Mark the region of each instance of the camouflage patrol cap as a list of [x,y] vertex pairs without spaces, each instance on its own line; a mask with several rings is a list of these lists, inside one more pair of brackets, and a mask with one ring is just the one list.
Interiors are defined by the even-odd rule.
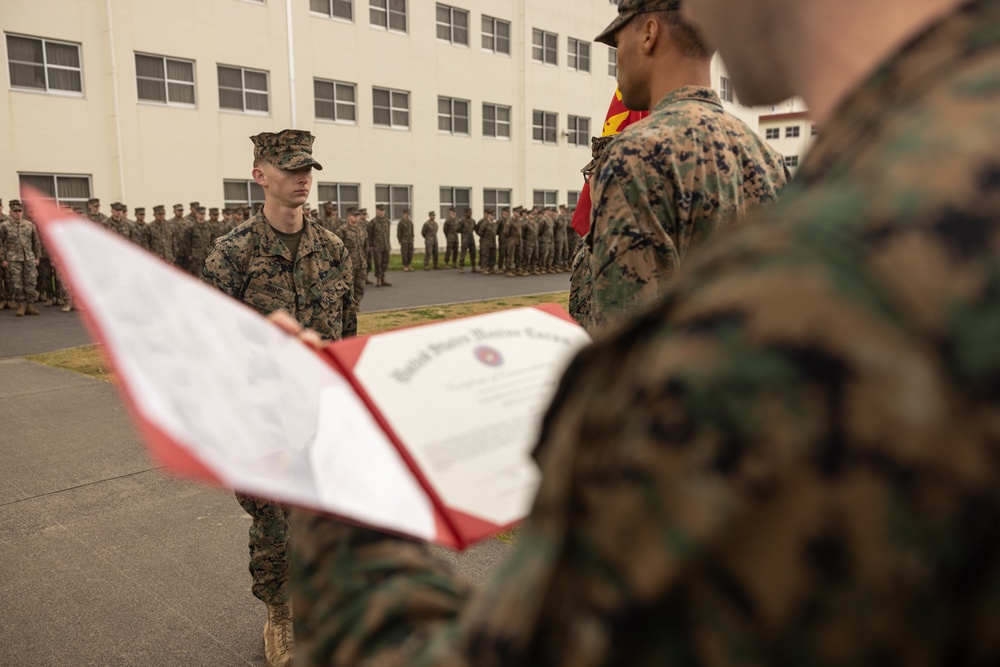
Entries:
[[134,214],[139,215],[144,215],[145,213],[145,208],[143,207],[138,207],[134,209]]
[[363,215],[367,215],[368,213],[367,209],[365,208],[360,208],[358,211],[359,214]]
[[9,207],[12,212],[17,211],[23,211],[23,207],[21,201],[16,199],[10,201]]
[[333,202],[332,201],[328,201],[323,203],[324,208],[332,208],[335,206]]
[[377,204],[375,208],[379,211],[384,211],[385,209],[385,205],[383,204]]
[[183,205],[179,203],[175,204],[172,207],[174,211],[179,210],[177,209],[183,210]]
[[87,201],[88,206],[89,205],[100,205],[100,199],[96,198],[92,198]]
[[124,204],[123,204],[119,202],[113,202],[110,207],[112,211],[123,211],[127,210]]
[[656,11],[675,10],[680,9],[681,0],[621,0],[618,6],[618,15],[605,30],[595,37],[595,41],[612,47],[616,46],[615,33],[638,14]]
[[436,216],[436,212],[432,210],[433,211],[429,211],[428,215],[434,217],[432,216]]
[[161,213],[165,213],[165,206],[163,205],[157,205],[153,207],[153,210],[154,214]]
[[196,209],[200,206],[200,202],[196,201],[189,202],[189,206]]
[[254,145],[254,160],[262,159],[282,169],[291,170],[307,166],[311,166],[322,171],[322,167],[312,156],[312,146],[315,138],[309,131],[287,129],[277,133],[263,133],[250,137]]
[[210,215],[216,215],[220,212],[219,208],[213,207],[208,210]]

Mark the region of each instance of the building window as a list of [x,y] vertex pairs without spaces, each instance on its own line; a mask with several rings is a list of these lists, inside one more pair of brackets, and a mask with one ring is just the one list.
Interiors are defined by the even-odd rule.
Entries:
[[800,136],[800,126],[790,126],[785,128],[785,138],[796,138]]
[[482,48],[489,51],[502,54],[510,55],[510,31],[511,25],[509,22],[484,15],[482,18]]
[[397,220],[401,219],[403,210],[412,209],[411,200],[411,186],[407,185],[388,185],[382,184],[376,186],[376,205],[381,205],[385,206],[391,220]]
[[190,107],[195,105],[194,65],[192,61],[172,59],[166,57],[141,54],[135,53],[138,100],[157,102],[170,105],[180,105]]
[[581,117],[569,115],[568,118],[568,128],[567,132],[568,140],[571,145],[582,146],[590,146],[590,131],[589,127],[590,119]]
[[80,46],[78,44],[7,34],[6,39],[11,87],[39,90],[55,93],[82,93],[82,76]]
[[455,44],[468,46],[469,15],[467,11],[441,4],[436,4],[437,38]]
[[511,211],[512,191],[509,189],[484,189],[483,193],[484,197],[484,209],[493,211],[495,215],[499,218],[503,210]]
[[769,140],[775,140],[780,139],[780,128],[767,128],[765,132],[765,138]]
[[369,0],[371,25],[381,27],[390,31],[407,33],[407,0]]
[[577,71],[590,72],[590,43],[572,38],[568,38],[568,67]]
[[249,206],[253,207],[257,204],[263,204],[265,199],[263,190],[254,180],[224,180],[224,207]]
[[537,29],[533,29],[532,34],[532,56],[534,61],[548,64],[557,65],[557,55],[558,35],[556,34]]
[[314,79],[315,113],[317,119],[324,119],[342,122],[356,123],[356,88],[354,84],[320,79]]
[[268,113],[269,109],[268,84],[268,72],[237,67],[218,65],[219,93],[219,100],[220,108],[243,111],[249,113]]
[[557,136],[558,114],[544,111],[533,110],[533,140],[543,143],[549,144],[553,144],[557,143]]
[[84,211],[87,202],[91,197],[91,177],[87,175],[73,175],[30,173],[18,173],[20,187],[29,186],[54,199],[58,204],[76,207],[81,207]]
[[579,201],[580,191],[571,191],[573,190],[567,192],[567,206],[572,209],[575,209]]
[[469,101],[438,96],[438,111],[439,131],[447,132],[452,134],[469,136]]
[[720,77],[720,98],[724,101],[732,103],[734,100],[734,95],[731,80],[726,77]]
[[377,126],[405,129],[409,129],[409,92],[380,88],[373,88],[373,122]]
[[449,208],[454,207],[458,216],[463,216],[465,211],[471,208],[471,188],[453,187],[440,187],[440,206],[439,210],[442,221],[447,217]]
[[799,166],[799,155],[794,155],[792,156],[784,156],[785,163],[788,168],[795,168]]
[[819,134],[819,129],[817,125],[813,124],[811,127],[811,136],[818,136]]
[[617,78],[618,73],[617,60],[617,49],[614,47],[608,47],[608,74],[610,77]]
[[348,21],[353,21],[353,0],[310,0],[310,11],[314,13],[323,15],[332,18],[344,19]]
[[533,206],[540,207],[553,207],[557,205],[558,191],[552,190],[533,190]]
[[483,105],[483,136],[488,137],[510,139],[510,121],[511,107],[485,103]]
[[345,218],[347,209],[351,207],[360,207],[360,184],[333,183],[319,183],[317,189],[320,205],[328,201],[333,203],[337,212],[338,217]]

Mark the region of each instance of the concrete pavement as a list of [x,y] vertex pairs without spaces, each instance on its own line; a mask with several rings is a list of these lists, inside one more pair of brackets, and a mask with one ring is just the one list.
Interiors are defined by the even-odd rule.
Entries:
[[[0,615],[7,623],[0,645],[0,664],[54,667],[92,665],[262,665],[264,607],[251,595],[246,543],[249,520],[230,493],[167,476],[150,463],[113,385],[33,363],[19,357],[91,342],[76,315],[41,306],[41,316],[17,319],[11,311],[0,311],[0,517]],[[389,274],[394,287],[370,289],[363,306],[368,311],[567,290],[568,274],[515,278],[443,271]],[[468,579],[481,582],[505,557],[510,547],[493,539],[461,555],[437,550]]]

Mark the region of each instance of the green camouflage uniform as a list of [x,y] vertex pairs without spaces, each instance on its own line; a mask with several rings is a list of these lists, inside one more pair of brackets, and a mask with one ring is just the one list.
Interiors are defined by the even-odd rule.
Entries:
[[692,246],[700,243],[730,221],[747,213],[753,206],[774,200],[787,180],[782,158],[737,118],[725,112],[714,89],[690,86],[670,92],[656,105],[648,118],[625,129],[607,148],[597,165],[593,194],[594,210],[590,237],[593,256],[593,293],[592,316],[595,330],[625,315],[655,301]]
[[136,221],[133,224],[131,237],[134,243],[147,250],[151,250],[151,240],[150,223]]
[[7,277],[10,283],[10,299],[19,304],[34,303],[38,295],[36,288],[38,280],[37,261],[42,252],[40,239],[34,224],[23,218],[19,223],[9,217],[0,227],[0,248],[4,252],[0,255],[7,263]]
[[538,228],[538,264],[540,269],[545,273],[553,271],[554,217],[547,214],[543,214],[539,217]]
[[496,262],[497,224],[495,219],[491,220],[485,217],[476,224],[476,232],[480,239],[480,267],[485,271],[491,272],[495,270]]
[[385,274],[388,269],[391,247],[391,223],[385,216],[377,216],[371,220],[371,232],[372,254],[374,258],[374,270],[377,278],[384,278]]
[[505,209],[497,220],[497,266],[499,271],[502,272],[506,269],[507,253],[507,246],[506,229],[509,224],[509,214],[504,218]]
[[414,227],[412,218],[402,218],[397,224],[397,240],[400,244],[401,256],[401,262],[404,267],[410,267],[412,263],[414,251]]
[[155,254],[166,262],[172,264],[174,261],[174,247],[172,229],[169,222],[165,220],[161,222],[154,219],[154,220],[148,223],[149,239],[149,250]]
[[438,267],[438,222],[433,219],[429,219],[422,225],[421,234],[424,240],[425,253],[424,258],[424,267],[429,267],[429,263],[433,258],[433,265],[436,270]]
[[568,259],[568,255],[566,245],[567,240],[566,229],[567,225],[571,224],[571,218],[565,214],[558,214],[553,221],[553,264],[554,268],[560,271],[565,270]]
[[538,217],[534,215],[529,215],[523,220],[521,243],[521,249],[523,260],[523,269],[529,273],[537,272],[538,268],[538,253],[539,245],[538,240],[539,224]]
[[359,307],[365,294],[366,278],[368,271],[367,259],[368,255],[368,233],[360,221],[355,224],[348,222],[341,226],[337,234],[342,240],[349,253],[353,263],[353,287],[356,301]]
[[190,266],[193,271],[200,274],[207,258],[211,252],[216,238],[216,227],[208,221],[196,222],[188,228],[186,245],[188,249]]
[[122,219],[116,220],[113,216],[108,218],[106,225],[108,228],[124,238],[130,240],[132,237],[132,223],[123,215]]
[[458,223],[458,233],[460,240],[460,257],[459,264],[460,268],[464,269],[466,255],[468,254],[471,266],[474,270],[476,266],[475,220],[469,215],[465,215]]
[[301,517],[294,594],[298,664],[447,665],[1000,665],[1000,480],[997,475],[1000,279],[1000,124],[1000,0],[976,0],[911,41],[844,100],[780,202],[692,257],[652,309],[599,340],[570,365],[546,417],[535,455],[543,471],[542,484],[514,551],[491,582],[474,595],[419,545],[311,516]]
[[[357,334],[357,311],[351,286],[352,264],[343,243],[332,234],[306,221],[297,256],[292,258],[288,249],[267,222],[263,214],[259,213],[218,241],[204,264],[202,279],[264,315],[284,308],[301,324],[314,330],[326,340],[336,340]],[[279,604],[287,601],[287,563],[288,509],[277,504],[237,493],[240,504],[254,519],[249,532],[250,564],[254,595],[267,604]],[[195,228],[209,228],[207,223],[195,223]]]
[[591,323],[591,315],[590,311],[593,285],[590,246],[581,238],[573,258],[570,281],[570,289],[568,305],[568,312],[581,327],[589,330]]
[[185,218],[181,216],[177,216],[168,220],[173,240],[173,250],[174,264],[183,270],[187,271],[189,249],[187,245],[188,238],[187,233],[187,222]]
[[506,264],[505,268],[508,275],[512,275],[514,271],[522,268],[520,251],[521,243],[522,230],[524,222],[520,215],[516,214],[509,218],[505,225],[506,253]]
[[446,248],[444,256],[444,264],[447,266],[457,266],[458,253],[459,247],[458,234],[459,222],[457,217],[448,216],[444,222],[443,226],[443,230],[446,240]]

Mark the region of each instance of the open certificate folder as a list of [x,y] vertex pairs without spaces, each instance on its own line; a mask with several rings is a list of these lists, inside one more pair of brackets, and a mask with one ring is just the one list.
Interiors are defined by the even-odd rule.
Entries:
[[340,341],[318,354],[242,304],[178,270],[95,223],[65,213],[41,198],[31,197],[31,211],[73,292],[91,332],[104,346],[140,432],[155,458],[176,473],[210,480],[246,493],[321,511],[352,522],[460,549],[519,521],[529,511],[540,474],[530,455],[543,413],[571,356],[590,339],[557,305],[509,310]]

